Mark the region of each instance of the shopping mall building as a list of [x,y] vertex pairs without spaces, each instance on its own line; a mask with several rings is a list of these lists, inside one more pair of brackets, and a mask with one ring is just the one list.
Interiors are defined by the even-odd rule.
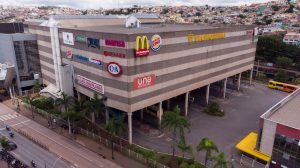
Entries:
[[160,122],[163,112],[162,104],[179,95],[185,94],[185,114],[188,113],[189,92],[201,87],[207,87],[206,97],[207,103],[209,98],[209,85],[217,81],[224,81],[224,95],[225,97],[227,77],[238,75],[238,89],[240,85],[241,72],[252,70],[254,62],[256,48],[255,37],[255,30],[253,26],[222,26],[179,24],[164,24],[160,18],[155,15],[136,14],[126,18],[114,16],[52,16],[48,21],[27,21],[24,30],[37,35],[38,48],[41,66],[43,84],[47,86],[44,91],[56,96],[63,92],[78,98],[86,96],[93,99],[94,93],[107,98],[106,105],[112,108],[126,113],[128,117],[129,141],[132,142],[132,113],[142,113],[148,107],[157,106],[157,117]]

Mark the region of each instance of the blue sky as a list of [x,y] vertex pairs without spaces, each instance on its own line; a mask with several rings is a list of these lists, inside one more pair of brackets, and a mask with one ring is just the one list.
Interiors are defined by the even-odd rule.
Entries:
[[271,0],[0,0],[0,4],[5,5],[16,5],[33,6],[47,5],[62,6],[78,8],[92,8],[96,9],[101,7],[105,8],[128,7],[129,7],[136,4],[137,5],[143,5],[141,6],[150,5],[171,5],[169,4],[176,5],[205,5],[207,4],[213,6],[221,5],[224,6],[241,5],[254,3],[258,3],[267,2]]

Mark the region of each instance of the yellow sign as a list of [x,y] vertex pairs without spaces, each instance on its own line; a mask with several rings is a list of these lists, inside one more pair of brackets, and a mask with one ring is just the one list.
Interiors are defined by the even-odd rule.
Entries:
[[147,36],[137,36],[136,39],[135,53],[136,57],[145,56],[147,56],[148,55],[150,51],[149,50],[150,46],[149,48],[149,42]]
[[208,40],[221,39],[226,37],[226,33],[215,33],[213,34],[208,34],[198,35],[192,34],[188,34],[187,39],[189,43],[195,42],[208,41]]

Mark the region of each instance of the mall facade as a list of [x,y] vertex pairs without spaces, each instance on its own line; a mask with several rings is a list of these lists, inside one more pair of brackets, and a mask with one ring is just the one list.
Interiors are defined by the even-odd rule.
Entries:
[[[52,86],[46,91],[55,95],[62,91],[72,96],[79,98],[83,96],[93,98],[95,93],[107,98],[106,106],[125,112],[128,117],[129,141],[132,142],[132,114],[138,112],[142,113],[148,107],[156,105],[157,109],[157,117],[160,121],[163,113],[162,104],[170,99],[179,95],[185,94],[185,114],[188,113],[189,92],[201,87],[206,87],[207,92],[206,97],[207,103],[209,98],[209,88],[210,84],[220,80],[224,81],[224,95],[225,97],[227,77],[238,75],[238,89],[240,85],[241,72],[253,70],[256,49],[255,36],[256,32],[253,26],[221,26],[178,24],[164,24],[153,16],[140,15],[129,19],[115,16],[52,16],[48,21],[26,21],[24,31],[37,35],[37,39],[42,75],[43,84]],[[139,27],[134,27],[134,23],[139,23]]]

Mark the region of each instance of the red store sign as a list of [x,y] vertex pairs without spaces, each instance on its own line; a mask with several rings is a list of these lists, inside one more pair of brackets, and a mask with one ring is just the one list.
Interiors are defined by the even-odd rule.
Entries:
[[118,47],[125,48],[125,41],[120,40],[106,39],[105,40],[105,45],[108,46],[113,46]]
[[134,81],[134,90],[138,89],[143,88],[154,85],[155,83],[156,76],[153,74],[150,75],[142,77],[135,78]]
[[112,52],[108,51],[104,51],[104,56],[109,56],[114,57],[125,58],[125,54],[121,53]]
[[95,91],[99,93],[104,94],[104,85],[89,79],[79,75],[77,75],[77,79],[79,84],[84,86]]

